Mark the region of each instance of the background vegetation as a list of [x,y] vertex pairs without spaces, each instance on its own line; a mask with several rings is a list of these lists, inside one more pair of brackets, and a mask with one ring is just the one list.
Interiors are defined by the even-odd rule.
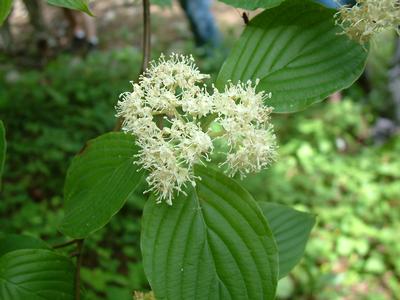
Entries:
[[[396,299],[400,293],[400,267],[398,233],[400,226],[400,134],[395,134],[383,143],[376,143],[372,138],[372,128],[380,116],[391,116],[387,86],[387,70],[393,54],[393,35],[386,34],[380,37],[383,47],[376,47],[371,55],[368,72],[372,90],[367,94],[357,85],[346,91],[342,101],[325,101],[303,112],[291,115],[274,115],[274,122],[281,147],[278,161],[260,176],[251,176],[245,181],[255,198],[293,205],[300,210],[309,211],[318,215],[318,222],[307,247],[305,257],[292,274],[281,282],[278,293],[281,299]],[[56,56],[40,68],[21,66],[17,59],[2,54],[0,74],[0,116],[7,129],[8,153],[4,174],[0,206],[0,229],[5,232],[26,234],[41,237],[53,245],[61,240],[61,235],[54,232],[62,217],[62,190],[66,169],[72,158],[82,147],[85,141],[112,129],[115,123],[114,108],[119,93],[130,89],[129,80],[135,79],[139,71],[141,56],[138,48],[125,46],[126,28],[121,27],[112,39],[119,36],[120,45],[114,48],[106,44],[111,32],[104,33],[103,48],[84,57],[62,54]],[[139,197],[131,200],[106,228],[87,240],[82,275],[86,287],[90,287],[89,299],[131,299],[131,291],[149,289],[141,263],[139,246],[140,214],[143,203]],[[212,72],[218,70],[222,60],[218,55],[213,58],[198,58],[202,72]],[[177,35],[168,42],[154,43],[154,58],[162,51],[173,51]],[[195,52],[188,34],[183,34],[176,50],[187,53]],[[234,30],[225,27],[226,40]],[[154,30],[158,39],[157,29],[164,25],[156,22]],[[240,19],[239,14],[232,10],[231,14]],[[229,40],[224,47],[229,48]]]

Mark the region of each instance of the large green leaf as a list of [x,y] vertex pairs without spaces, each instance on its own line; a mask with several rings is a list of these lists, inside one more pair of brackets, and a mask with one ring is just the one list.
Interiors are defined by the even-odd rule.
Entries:
[[1,179],[4,167],[5,160],[6,154],[6,147],[7,147],[6,143],[5,130],[3,122],[0,119],[0,189],[1,187]]
[[144,172],[138,171],[138,167],[134,163],[134,156],[137,152],[138,148],[132,135],[122,133],[112,132],[101,136],[88,142],[84,149],[74,159],[67,173],[64,192],[65,215],[61,225],[60,230],[67,235],[76,238],[83,238],[106,225],[109,221],[123,206],[127,198],[131,196],[143,178]]
[[143,216],[141,244],[145,271],[157,299],[185,300],[190,299],[219,299],[223,300],[236,299],[274,299],[278,274],[278,259],[275,241],[261,210],[251,196],[236,182],[220,173],[204,167],[197,167],[196,175],[201,177],[195,188],[189,188],[186,195],[182,194],[174,200],[173,205],[157,204],[151,197],[145,205]]
[[246,27],[242,35],[224,64],[217,78],[217,87],[221,89],[229,79],[234,82],[261,79],[257,89],[272,92],[272,99],[267,100],[267,104],[275,108],[274,112],[292,112],[303,109],[310,104],[323,100],[333,92],[348,87],[361,75],[364,68],[367,55],[367,51],[360,45],[350,40],[344,35],[337,34],[341,29],[335,26],[333,15],[335,11],[306,0],[287,0],[282,5],[264,12],[253,19]]
[[302,257],[311,231],[315,223],[315,216],[308,213],[298,211],[286,206],[267,202],[258,202],[267,219],[278,246],[279,256],[279,278],[286,276],[298,263]]
[[279,5],[285,0],[219,0],[225,3],[235,7],[249,10],[253,10],[259,8],[264,8],[268,9]]
[[47,0],[47,3],[51,5],[77,10],[84,12],[91,16],[93,16],[92,12],[90,11],[89,4],[89,0]]
[[9,14],[11,10],[12,4],[12,0],[1,0],[0,3],[0,25],[2,24]]
[[49,249],[49,246],[43,241],[30,236],[13,234],[0,234],[0,257],[5,254],[12,251],[20,249]]
[[0,299],[8,300],[50,300],[61,299],[65,300],[74,299],[74,265],[68,258],[52,251],[41,249],[25,249],[9,252],[0,258]]

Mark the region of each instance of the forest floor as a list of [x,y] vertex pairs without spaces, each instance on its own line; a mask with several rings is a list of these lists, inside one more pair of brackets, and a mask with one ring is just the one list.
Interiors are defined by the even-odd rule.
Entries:
[[[92,10],[95,16],[95,20],[100,43],[99,50],[108,50],[114,48],[129,46],[140,47],[142,30],[142,11],[140,1],[115,0],[111,1],[105,0],[98,0],[92,3]],[[170,48],[176,51],[186,48],[186,44],[193,39],[188,20],[177,1],[173,1],[172,6],[164,7],[151,5],[153,35],[152,42],[157,48],[167,52]],[[70,39],[70,31],[69,24],[65,15],[63,9],[43,4],[42,9],[46,33],[51,38],[50,45],[56,51],[68,48]],[[10,17],[11,32],[14,38],[13,42],[16,49],[23,52],[31,45],[35,43],[34,29],[30,23],[27,11],[21,0],[17,0]],[[218,1],[214,1],[211,10],[215,18],[217,25],[223,36],[227,36],[231,39],[242,31],[244,25],[241,15],[243,10],[233,8]],[[252,12],[249,16],[254,16],[257,12]]]

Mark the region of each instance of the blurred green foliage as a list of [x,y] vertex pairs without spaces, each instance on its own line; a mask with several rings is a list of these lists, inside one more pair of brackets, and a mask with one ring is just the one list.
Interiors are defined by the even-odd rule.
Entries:
[[[0,79],[0,111],[7,130],[7,138],[10,144],[8,150],[9,154],[5,171],[8,182],[18,182],[18,185],[6,185],[4,194],[16,195],[20,194],[21,186],[28,191],[32,199],[40,199],[46,196],[58,195],[63,184],[65,171],[72,156],[78,152],[83,146],[85,141],[112,129],[115,122],[113,108],[120,92],[130,88],[129,80],[134,80],[139,72],[141,57],[137,51],[126,49],[103,54],[97,53],[91,55],[83,62],[81,58],[66,56],[60,57],[41,70],[18,71],[11,66],[3,70]],[[19,191],[11,191],[14,187]]]
[[400,162],[397,157],[400,150],[400,137],[395,137],[384,146],[375,146],[367,139],[369,121],[373,116],[363,106],[347,98],[340,102],[326,102],[300,114],[287,116],[276,119],[276,125],[280,142],[280,156],[276,164],[258,176],[249,176],[244,184],[257,199],[287,204],[317,214],[318,223],[308,243],[303,262],[281,285],[280,294],[288,299],[310,299],[305,295],[313,295],[318,299],[395,299],[400,293],[400,260],[398,256],[400,248],[397,242],[400,225]]
[[[284,278],[280,283],[279,294],[282,299],[395,299],[400,293],[400,260],[398,256],[400,249],[397,239],[400,222],[400,162],[397,157],[400,150],[400,136],[395,137],[383,146],[376,146],[369,139],[369,130],[376,116],[355,96],[360,94],[354,88],[349,93],[353,99],[347,98],[340,102],[324,102],[296,115],[273,115],[280,146],[280,155],[276,163],[261,175],[248,177],[244,182],[256,199],[292,205],[301,210],[309,211],[318,215],[318,223],[307,246],[305,258],[289,277]],[[62,217],[62,190],[66,169],[74,154],[78,152],[87,140],[112,129],[115,121],[113,108],[120,92],[130,90],[129,80],[135,80],[140,66],[140,53],[130,49],[122,49],[104,53],[92,53],[85,59],[68,56],[59,57],[41,70],[17,70],[11,64],[0,68],[0,112],[7,131],[8,149],[0,207],[0,227],[2,231],[38,236],[53,244],[64,241],[62,236],[56,229]],[[105,229],[98,232],[85,242],[84,268],[81,273],[90,299],[132,299],[132,290],[145,290],[149,288],[142,267],[139,247],[140,217],[145,197],[134,197]],[[211,61],[201,61],[200,68],[205,72],[218,69],[218,64]]]
[[[1,116],[7,129],[8,153],[4,173],[4,181],[0,204],[0,227],[1,231],[39,236],[54,244],[62,241],[62,235],[56,232],[62,217],[62,193],[66,170],[72,158],[83,146],[86,141],[112,129],[115,123],[114,106],[121,92],[130,88],[129,80],[135,80],[139,71],[141,62],[141,54],[135,50],[126,48],[104,53],[93,53],[83,60],[77,57],[65,56],[59,57],[41,70],[18,70],[10,64],[2,67],[0,78],[0,106]],[[142,204],[129,203],[121,213],[122,218],[115,218],[106,230],[100,232],[86,242],[87,249],[84,260],[87,267],[82,270],[82,277],[88,283],[89,296],[95,292],[102,296],[110,295],[109,299],[131,299],[130,292],[133,288],[139,289],[147,284],[141,267],[139,245],[139,218]]]

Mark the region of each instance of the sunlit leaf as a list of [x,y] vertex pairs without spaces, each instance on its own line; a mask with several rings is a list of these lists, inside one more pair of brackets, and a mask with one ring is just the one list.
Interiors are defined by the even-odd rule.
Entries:
[[11,10],[12,6],[12,0],[1,0],[0,3],[0,25],[2,24],[9,14]]
[[220,1],[230,5],[237,8],[247,9],[248,10],[253,10],[259,8],[264,8],[268,9],[279,5],[285,0],[220,0]]
[[278,265],[277,248],[270,229],[260,209],[249,193],[236,182],[220,173],[204,167],[198,167],[195,174],[201,177],[195,188],[189,188],[186,195],[182,194],[174,200],[173,205],[157,204],[154,199],[149,199],[144,209],[141,242],[145,271],[157,299],[172,299],[176,300],[193,299],[274,299],[278,273]]
[[275,112],[293,112],[303,109],[309,105],[322,100],[334,92],[349,87],[363,73],[368,52],[362,46],[350,40],[344,35],[338,34],[341,29],[336,26],[333,16],[335,11],[307,0],[288,0],[279,6],[265,11],[254,18],[246,27],[242,35],[225,62],[217,78],[217,86],[221,90],[230,79],[234,82],[260,79],[258,90],[264,90],[272,93],[272,99],[265,100],[267,104],[273,107]]
[[93,16],[92,12],[90,11],[89,4],[89,0],[47,0],[47,3],[51,5],[68,8],[71,9],[78,10],[88,14],[88,15]]
[[151,4],[153,4],[158,5],[163,7],[166,6],[171,6],[172,4],[172,0],[151,0]]

